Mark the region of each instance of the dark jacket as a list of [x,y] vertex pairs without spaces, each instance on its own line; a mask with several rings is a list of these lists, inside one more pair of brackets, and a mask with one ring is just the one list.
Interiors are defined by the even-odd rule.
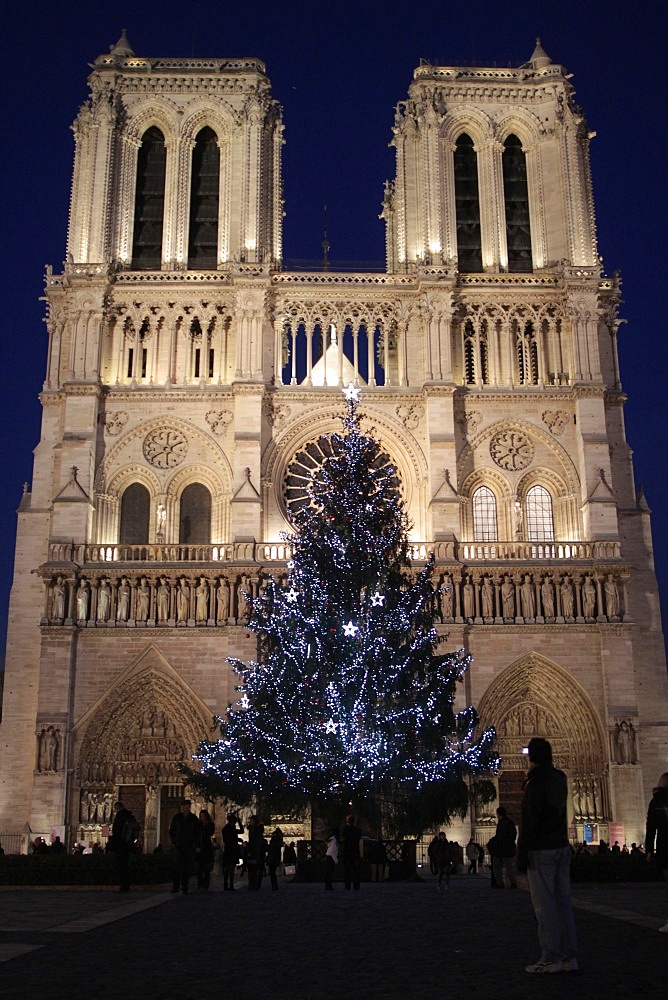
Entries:
[[645,842],[646,851],[655,855],[656,862],[661,869],[668,869],[668,788],[656,788],[648,808]]
[[532,767],[524,785],[524,793],[522,802],[520,830],[517,848],[517,866],[520,871],[526,870],[528,863],[528,852],[535,850],[552,850],[568,846],[567,809],[567,778],[564,772],[548,764],[540,764]]
[[215,828],[212,821],[206,821],[198,820],[198,837],[197,846],[200,852],[201,861],[213,862],[214,858],[214,848],[212,838],[215,832]]
[[223,842],[223,856],[226,863],[236,863],[242,855],[241,846],[239,839],[239,833],[243,833],[243,824],[229,820],[221,830]]
[[354,825],[346,824],[343,828],[340,840],[340,854],[343,859],[359,858],[360,854],[360,848],[361,830]]
[[179,812],[172,819],[169,829],[169,837],[174,847],[178,849],[188,849],[193,850],[199,841],[199,822],[194,814]]
[[443,866],[449,864],[451,860],[451,849],[447,839],[441,839],[439,838],[433,847],[432,858],[434,862],[437,866]]
[[517,829],[514,822],[507,816],[499,819],[496,827],[494,854],[501,858],[510,858],[515,856],[516,852],[516,847]]
[[107,850],[112,853],[130,852],[133,846],[126,841],[123,836],[123,831],[126,821],[135,819],[133,815],[127,808],[121,808],[115,815],[112,825],[111,836],[107,845]]
[[267,862],[268,866],[273,867],[278,866],[281,862],[283,843],[283,835],[274,831],[270,838],[267,853]]

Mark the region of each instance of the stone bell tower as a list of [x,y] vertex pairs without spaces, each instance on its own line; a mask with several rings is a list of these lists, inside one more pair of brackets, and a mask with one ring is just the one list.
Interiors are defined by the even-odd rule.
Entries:
[[[570,780],[569,823],[580,841],[586,828],[605,838],[621,822],[627,840],[642,840],[646,795],[667,764],[667,683],[648,505],[634,484],[617,350],[621,278],[604,273],[597,249],[589,160],[590,133],[567,72],[537,44],[528,63],[512,68],[418,65],[393,122],[396,174],[385,186],[386,271],[286,270],[282,259],[281,116],[263,64],[254,58],[168,59],[136,56],[124,34],[89,74],[90,95],[74,121],[75,155],[66,263],[46,273],[48,356],[32,484],[20,501],[1,735],[0,831],[67,826],[69,839],[103,839],[113,800],[122,795],[142,821],[147,850],[159,842],[182,790],[180,768],[210,731],[211,719],[239,699],[227,657],[257,658],[257,638],[248,630],[249,604],[271,577],[286,583],[291,553],[284,534],[339,426],[344,385],[361,389],[364,417],[374,429],[411,523],[411,557],[418,570],[433,552],[437,629],[473,656],[460,694],[497,733],[502,762],[498,798],[513,811],[523,779],[522,747],[533,735],[547,736]],[[450,836],[488,840],[494,812],[473,814]]]

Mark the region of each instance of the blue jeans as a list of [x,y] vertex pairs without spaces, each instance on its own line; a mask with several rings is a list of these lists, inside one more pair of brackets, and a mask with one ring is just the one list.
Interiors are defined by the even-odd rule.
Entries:
[[532,902],[538,925],[538,934],[541,947],[541,961],[549,963],[577,957],[576,934],[570,894],[570,873],[571,851],[569,846],[557,849],[529,851],[528,878]]

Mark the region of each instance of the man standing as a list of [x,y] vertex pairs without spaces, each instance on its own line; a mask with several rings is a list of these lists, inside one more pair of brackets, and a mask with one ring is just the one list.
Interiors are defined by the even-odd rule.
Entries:
[[497,823],[495,838],[495,847],[492,862],[494,869],[494,887],[498,889],[504,889],[503,867],[508,878],[509,888],[517,889],[515,860],[517,831],[514,821],[508,817],[505,807],[501,806],[496,809]]
[[134,841],[126,836],[126,824],[135,824],[135,819],[132,813],[124,805],[120,800],[113,804],[114,817],[112,827],[111,836],[107,846],[108,851],[115,854],[117,875],[119,882],[119,892],[128,892],[130,888],[129,856],[134,849]]
[[194,865],[195,849],[198,839],[199,828],[197,818],[191,813],[191,799],[183,799],[180,811],[173,817],[169,829],[169,836],[172,843],[173,865],[173,882],[172,893],[178,893],[180,886],[184,894],[188,894],[190,873]]
[[526,967],[527,973],[543,973],[572,972],[578,970],[576,935],[570,895],[570,871],[571,853],[567,833],[567,779],[565,773],[553,766],[551,744],[545,739],[537,737],[530,740],[528,747],[530,769],[524,788],[517,856],[517,867],[520,872],[527,872],[532,901],[536,915],[541,953],[539,961]]
[[354,815],[349,815],[344,826],[341,842],[341,852],[344,870],[344,883],[347,890],[352,887],[356,890],[360,890],[360,847],[361,831],[355,824]]

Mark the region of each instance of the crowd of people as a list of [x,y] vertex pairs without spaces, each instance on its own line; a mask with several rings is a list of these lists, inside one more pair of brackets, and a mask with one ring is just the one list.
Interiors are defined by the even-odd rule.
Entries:
[[[526,875],[536,918],[541,952],[538,961],[525,968],[529,974],[578,971],[577,944],[570,894],[570,873],[572,856],[592,854],[592,848],[584,843],[575,849],[568,838],[567,815],[568,787],[566,774],[553,765],[551,744],[538,736],[528,744],[529,772],[524,785],[519,829],[503,805],[496,808],[497,828],[485,847],[490,857],[491,885],[495,890],[518,888],[518,874]],[[258,891],[267,873],[272,891],[279,890],[278,875],[281,865],[287,875],[297,874],[297,855],[294,843],[286,844],[279,826],[267,838],[264,825],[255,814],[248,817],[246,830],[236,812],[229,812],[218,842],[210,813],[204,809],[195,817],[190,799],[184,798],[168,829],[172,850],[172,893],[188,893],[191,873],[196,871],[198,889],[208,891],[216,857],[221,861],[224,891],[234,891],[237,870],[246,875],[248,890]],[[336,867],[341,865],[345,890],[360,890],[363,838],[367,841],[364,854],[370,866],[371,882],[383,882],[388,876],[388,852],[382,837],[365,838],[351,813],[341,830],[333,827],[328,833],[324,854],[325,890],[332,890]],[[668,888],[668,771],[661,776],[648,808],[645,845],[599,842],[597,854],[642,859],[659,867]],[[439,891],[450,886],[450,875],[466,856],[471,876],[484,866],[485,850],[471,838],[464,851],[441,830],[428,847],[429,865]],[[120,800],[113,805],[114,820],[106,850],[115,855],[120,892],[128,892],[130,887],[129,857],[139,845],[139,823]],[[31,843],[34,854],[57,854],[66,851],[58,836],[49,846],[41,836]],[[92,854],[103,850],[100,845],[93,845]],[[659,930],[668,934],[668,920]]]

